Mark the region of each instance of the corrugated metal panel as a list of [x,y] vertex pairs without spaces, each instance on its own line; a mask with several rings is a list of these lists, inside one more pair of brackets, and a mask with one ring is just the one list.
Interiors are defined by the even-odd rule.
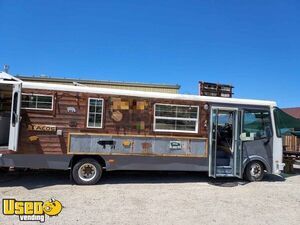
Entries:
[[[130,155],[134,154],[141,155],[174,156],[195,157],[206,157],[207,147],[207,139],[192,138],[185,138],[181,139],[174,137],[156,137],[122,136],[114,135],[110,136],[106,136],[91,134],[70,134],[70,147],[69,151],[72,153],[80,153],[115,154],[121,154]],[[177,146],[173,147],[173,143]]]

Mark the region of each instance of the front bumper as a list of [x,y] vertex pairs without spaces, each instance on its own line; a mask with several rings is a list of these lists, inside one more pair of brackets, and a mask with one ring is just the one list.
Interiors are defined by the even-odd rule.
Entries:
[[285,164],[286,163],[278,163],[278,161],[275,165],[275,169],[274,174],[279,174],[284,170]]

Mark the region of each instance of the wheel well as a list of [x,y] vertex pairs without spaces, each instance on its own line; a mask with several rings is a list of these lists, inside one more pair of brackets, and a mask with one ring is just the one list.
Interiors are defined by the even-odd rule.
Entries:
[[266,170],[267,170],[267,166],[266,166],[265,162],[262,162],[264,161],[257,159],[253,159],[255,160],[251,160],[246,163],[244,167],[243,174],[245,173],[247,166],[251,163],[255,162],[259,162],[263,165],[263,169]]
[[102,168],[105,168],[106,167],[106,163],[104,159],[101,156],[97,155],[74,155],[71,160],[69,166],[71,168],[80,160],[86,158],[92,158],[98,161]]

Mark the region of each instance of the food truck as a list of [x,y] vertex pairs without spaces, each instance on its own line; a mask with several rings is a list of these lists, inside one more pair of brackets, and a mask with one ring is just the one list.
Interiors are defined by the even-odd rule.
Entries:
[[5,72],[0,72],[0,167],[69,170],[75,182],[83,185],[96,184],[100,179],[103,171],[122,170],[196,171],[207,171],[210,177],[233,177],[244,178],[250,181],[261,181],[266,173],[278,174],[283,169],[282,156],[282,140],[276,129],[276,121],[274,113],[276,106],[275,102],[269,101],[176,94],[114,89],[23,81]]

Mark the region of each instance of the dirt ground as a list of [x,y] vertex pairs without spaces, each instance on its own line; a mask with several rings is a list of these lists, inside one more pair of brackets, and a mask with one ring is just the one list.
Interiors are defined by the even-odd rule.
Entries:
[[[139,224],[232,224],[290,224],[300,224],[300,174],[278,176],[268,175],[263,182],[247,183],[238,179],[213,179],[207,178],[207,174],[178,172],[106,172],[100,185],[90,186],[78,186],[70,184],[67,172],[55,171],[29,171],[25,172],[12,172],[8,174],[0,174],[0,198],[14,198],[18,200],[40,200],[45,201],[52,197],[61,201],[64,207],[60,215],[56,217],[46,217],[46,224],[126,224],[130,225]],[[0,224],[31,224],[31,222],[19,222],[18,216],[4,216],[0,213]]]

